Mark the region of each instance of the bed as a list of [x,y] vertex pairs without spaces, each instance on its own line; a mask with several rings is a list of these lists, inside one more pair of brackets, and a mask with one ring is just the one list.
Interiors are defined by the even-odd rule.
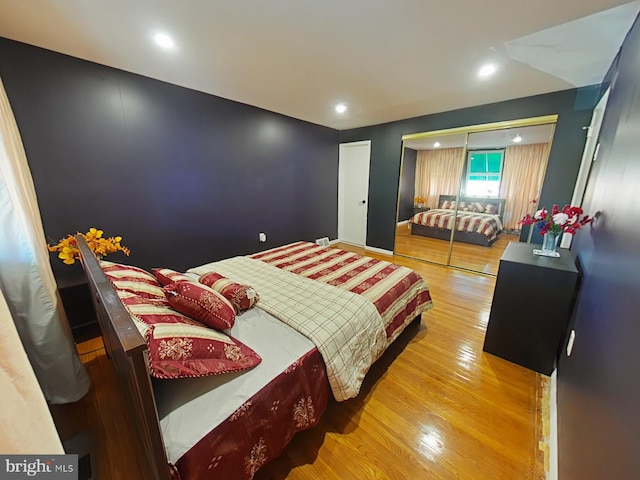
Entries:
[[497,239],[502,229],[502,224],[501,220],[505,203],[504,199],[474,197],[461,197],[458,204],[454,195],[439,195],[438,208],[416,213],[409,221],[409,225],[412,235],[441,239],[449,241],[451,237],[451,225],[455,216],[455,225],[454,240],[456,241],[490,247]]
[[337,249],[330,249],[306,242],[299,242],[245,257],[237,257],[192,268],[185,274],[194,279],[215,272],[235,281],[253,286],[260,295],[255,307],[237,316],[234,326],[224,332],[251,349],[261,361],[250,369],[217,375],[168,379],[156,378],[153,361],[157,354],[149,332],[153,327],[140,328],[139,316],[132,314],[129,293],[116,288],[82,238],[78,238],[84,268],[92,294],[107,353],[114,365],[125,394],[131,419],[135,422],[150,479],[252,478],[258,469],[280,453],[296,432],[312,427],[317,424],[331,396],[339,401],[356,396],[368,368],[413,320],[417,320],[432,304],[426,282],[410,269]]

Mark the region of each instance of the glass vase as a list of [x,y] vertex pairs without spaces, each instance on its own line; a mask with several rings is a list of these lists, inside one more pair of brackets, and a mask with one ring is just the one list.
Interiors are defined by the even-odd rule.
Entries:
[[542,250],[543,255],[553,256],[557,256],[557,251],[556,253],[558,242],[560,237],[559,233],[548,232],[544,234],[542,247],[541,252]]

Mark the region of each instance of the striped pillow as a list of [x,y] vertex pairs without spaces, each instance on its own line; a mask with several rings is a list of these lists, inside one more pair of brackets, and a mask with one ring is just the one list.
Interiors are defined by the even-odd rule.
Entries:
[[182,273],[175,271],[171,269],[163,268],[154,268],[152,270],[154,275],[157,280],[161,285],[165,286],[171,283],[179,282],[184,281],[193,281],[194,279]]
[[236,283],[217,273],[210,272],[203,275],[199,278],[199,282],[211,288],[225,297],[231,304],[234,308],[237,315],[252,308],[259,299],[259,295],[252,287]]
[[130,292],[119,291],[118,295],[131,316],[133,321],[148,345],[148,358],[150,374],[155,378],[166,379],[214,375],[246,370],[252,368],[261,362],[261,357],[247,346],[222,332],[211,329],[196,321],[179,313],[167,306],[158,305]]
[[488,203],[484,206],[485,212],[485,213],[490,214],[496,214],[498,211],[498,207],[494,204]]
[[131,292],[144,298],[166,302],[166,298],[161,286],[152,274],[140,268],[134,266],[119,264],[102,260],[99,263],[107,277],[117,290]]
[[472,204],[473,210],[478,213],[483,213],[485,210],[484,206],[480,203],[479,202],[475,202],[473,203]]

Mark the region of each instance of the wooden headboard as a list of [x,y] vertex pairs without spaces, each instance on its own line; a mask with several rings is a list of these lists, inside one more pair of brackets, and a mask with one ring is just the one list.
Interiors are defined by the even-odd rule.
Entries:
[[[506,199],[501,199],[493,197],[460,197],[459,201],[464,202],[471,203],[478,202],[484,205],[488,203],[496,205],[497,209],[497,214],[502,220]],[[438,206],[442,205],[442,201],[456,201],[457,196],[453,195],[439,195]]]
[[126,399],[130,419],[135,425],[139,443],[142,447],[145,457],[142,462],[150,480],[171,480],[170,467],[163,442],[150,378],[147,367],[147,345],[118,296],[83,237],[76,236],[81,255],[81,261],[88,283],[94,307],[100,326],[106,351],[115,368],[118,379]]

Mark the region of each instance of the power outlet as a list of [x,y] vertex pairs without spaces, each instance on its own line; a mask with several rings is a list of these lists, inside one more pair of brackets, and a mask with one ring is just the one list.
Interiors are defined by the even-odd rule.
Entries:
[[267,238],[265,233],[261,232],[260,234],[259,232],[259,241],[262,242],[266,242]]

